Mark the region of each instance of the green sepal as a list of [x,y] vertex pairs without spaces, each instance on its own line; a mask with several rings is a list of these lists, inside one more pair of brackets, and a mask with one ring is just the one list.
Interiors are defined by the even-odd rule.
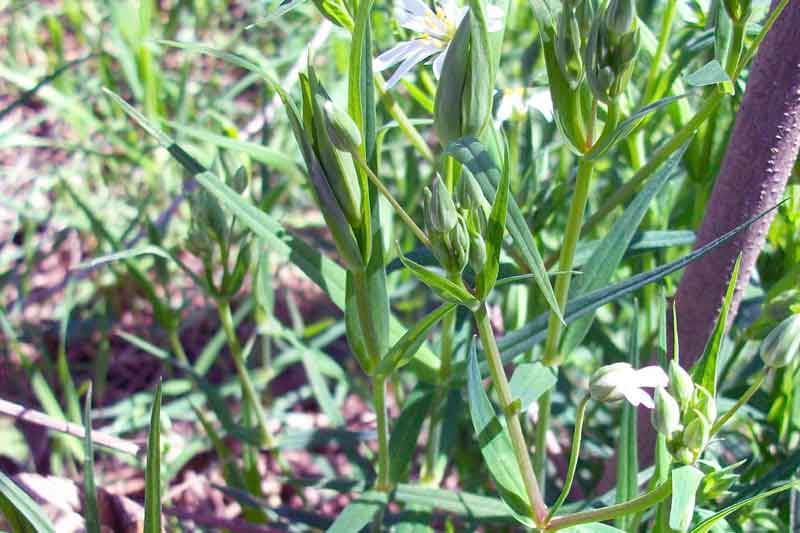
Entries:
[[459,285],[405,257],[400,251],[398,256],[404,266],[410,270],[414,276],[434,291],[438,296],[446,301],[462,305],[473,311],[479,307],[480,303],[463,285]]

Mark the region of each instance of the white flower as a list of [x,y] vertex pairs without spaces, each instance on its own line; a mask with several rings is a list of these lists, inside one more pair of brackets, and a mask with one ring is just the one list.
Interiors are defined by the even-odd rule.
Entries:
[[517,87],[503,90],[499,104],[495,114],[495,120],[498,125],[503,122],[512,118],[522,116],[530,109],[538,111],[550,123],[553,118],[553,104],[551,98],[549,89],[545,88],[529,88]]
[[649,366],[637,370],[627,363],[616,363],[602,367],[595,372],[590,381],[590,390],[592,398],[598,401],[613,403],[625,399],[634,406],[643,405],[651,410],[654,406],[653,399],[642,388],[664,388],[670,383],[666,373],[660,366]]
[[[440,5],[435,5],[435,11],[421,0],[400,0],[395,9],[395,16],[401,26],[419,34],[418,38],[402,42],[377,57],[373,65],[374,71],[382,71],[400,62],[400,64],[388,81],[386,86],[390,88],[396,83],[417,64],[423,61],[433,62],[433,68],[436,79],[440,77],[444,58],[450,43],[458,27],[468,10],[468,7],[459,6],[455,0],[446,0]],[[503,28],[503,10],[496,5],[486,4],[487,28],[489,32],[497,32]]]

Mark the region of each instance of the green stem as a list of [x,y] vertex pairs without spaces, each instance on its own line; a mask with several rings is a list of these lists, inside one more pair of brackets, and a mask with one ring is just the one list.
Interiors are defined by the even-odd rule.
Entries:
[[[440,357],[440,365],[437,385],[433,397],[429,430],[429,436],[426,449],[425,462],[421,478],[423,482],[432,485],[438,485],[440,480],[436,467],[441,438],[441,423],[444,414],[445,402],[449,388],[450,375],[452,367],[453,341],[456,317],[456,311],[454,310],[442,318],[442,327]],[[448,279],[455,283],[460,283],[461,273],[448,273]]]
[[366,173],[374,185],[378,190],[389,202],[400,217],[415,234],[423,245],[430,248],[430,242],[426,235],[397,201],[391,193],[382,182],[374,173],[359,152],[355,151],[352,154],[353,158]]
[[731,77],[731,79],[734,83],[736,79],[731,76],[736,74],[738,65],[743,51],[745,28],[745,21],[741,21],[734,23],[731,43],[728,53],[725,70]]
[[739,409],[749,401],[754,394],[761,386],[765,380],[767,373],[766,369],[762,369],[757,376],[755,381],[753,383],[731,408],[714,423],[711,429],[710,434],[712,437],[723,428],[726,423],[732,418]]
[[660,485],[655,489],[641,496],[622,503],[605,507],[554,518],[548,524],[546,531],[550,532],[585,523],[601,522],[613,519],[620,516],[631,514],[650,507],[671,495],[672,487],[671,479]]
[[582,231],[587,232],[592,229],[619,205],[625,202],[629,197],[635,193],[639,185],[647,179],[663,162],[686,142],[690,140],[699,126],[710,116],[726,95],[718,89],[707,99],[701,108],[670,140],[654,153],[650,160],[635,173],[633,177],[615,192],[587,221]]
[[579,404],[577,408],[575,424],[570,455],[566,477],[561,494],[551,508],[548,516],[548,520],[553,517],[569,495],[574,478],[578,460],[582,434],[582,428],[586,409],[590,396],[585,396]]
[[479,334],[487,359],[493,384],[499,396],[507,424],[517,464],[525,486],[531,508],[534,514],[533,519],[536,524],[543,524],[547,516],[547,508],[541,495],[536,477],[533,470],[527,445],[522,430],[518,414],[512,407],[513,398],[511,394],[509,382],[504,370],[502,360],[487,313],[485,302],[474,312],[474,316]]
[[[376,427],[378,443],[378,463],[376,489],[383,492],[387,492],[391,490],[389,466],[389,444],[388,416],[386,406],[386,376],[373,376],[372,388],[374,405],[376,412]],[[364,272],[352,271],[357,312],[367,354],[372,363],[372,368],[376,367],[382,355],[372,314],[366,277]]]
[[672,25],[676,11],[677,0],[668,0],[662,18],[662,22],[657,49],[651,61],[650,68],[648,72],[646,87],[644,94],[643,102],[647,103],[653,100],[657,87],[656,85],[662,58],[666,49],[671,31]]
[[[588,198],[589,186],[593,172],[593,162],[581,158],[578,169],[576,180],[576,186],[569,212],[559,263],[559,269],[560,273],[556,281],[555,294],[557,303],[562,314],[565,310],[571,279],[576,247],[581,232],[581,228]],[[551,312],[548,324],[548,334],[545,346],[543,362],[549,366],[557,366],[561,363],[558,351],[558,346],[563,327],[562,322],[556,313]]]
[[432,163],[435,160],[433,154],[424,139],[419,133],[401,107],[397,104],[392,96],[388,93],[385,82],[381,74],[375,73],[373,79],[386,109],[389,114],[397,123],[410,142],[418,151],[423,158]]
[[547,474],[546,468],[547,460],[547,454],[546,445],[547,433],[550,425],[552,398],[552,388],[542,394],[538,400],[537,418],[534,430],[534,457],[533,459],[534,471],[538,479],[542,480],[542,496],[544,499],[546,492],[546,484],[545,482]]
[[240,382],[243,399],[251,408],[255,416],[261,442],[267,448],[272,451],[276,446],[276,442],[269,429],[265,412],[260,402],[253,383],[248,372],[241,347],[233,323],[230,307],[227,301],[222,300],[217,303],[218,314],[227,339],[231,354]]

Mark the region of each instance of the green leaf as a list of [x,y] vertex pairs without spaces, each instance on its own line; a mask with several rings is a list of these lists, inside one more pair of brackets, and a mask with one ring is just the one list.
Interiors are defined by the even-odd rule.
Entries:
[[302,362],[312,390],[314,397],[322,411],[328,418],[331,425],[335,427],[344,426],[345,423],[342,417],[341,410],[335,401],[322,374],[318,359],[322,354],[318,351],[302,345],[297,339],[292,336],[295,345],[300,351],[302,355]]
[[38,533],[54,533],[55,529],[52,523],[40,506],[23,490],[0,470],[0,510],[6,518],[10,525],[15,527],[14,532],[22,533],[30,528]]
[[[601,288],[607,285],[621,262],[635,235],[638,228],[652,201],[674,175],[688,145],[685,144],[668,158],[658,169],[616,222],[607,235],[597,247],[591,257],[582,268],[582,274],[577,278],[570,296],[573,298]],[[563,343],[562,352],[568,355],[583,341],[591,326],[595,316],[591,315],[578,320],[567,329]]]
[[506,505],[498,499],[464,492],[406,484],[399,484],[393,495],[393,500],[418,509],[439,510],[484,523],[489,522],[511,522],[513,518]]
[[501,498],[519,522],[531,528],[535,527],[523,482],[515,456],[508,431],[501,419],[497,417],[483,387],[478,366],[474,341],[469,347],[468,376],[468,392],[470,415],[484,459],[494,481]]
[[386,493],[374,491],[370,491],[363,494],[349,504],[339,515],[333,524],[327,529],[328,533],[355,533],[360,531],[370,524],[375,516],[385,508],[389,497]]
[[409,466],[416,451],[417,442],[424,422],[431,408],[433,395],[430,389],[424,389],[418,388],[408,397],[391,433],[389,446],[390,456],[390,475],[392,483],[397,483],[405,479],[408,473]]
[[685,82],[690,86],[699,87],[711,85],[715,85],[721,83],[730,82],[731,80],[721,64],[716,58],[701,67],[684,78]]
[[[605,304],[616,300],[650,283],[660,280],[672,273],[679,270],[730,240],[741,231],[779,207],[780,203],[751,218],[740,225],[679,259],[646,272],[635,275],[621,282],[589,293],[569,301],[566,307],[565,321],[569,324],[585,314],[590,313]],[[518,355],[528,350],[545,339],[549,314],[543,313],[527,324],[503,336],[498,342],[504,362],[509,362]]]
[[722,347],[727,326],[728,314],[736,286],[742,256],[740,252],[733,269],[722,307],[714,331],[705,348],[702,356],[691,369],[691,374],[694,382],[700,384],[708,390],[712,398],[716,397],[716,390],[718,370],[718,360]]
[[[616,502],[621,503],[635,498],[639,495],[638,482],[639,463],[638,458],[637,417],[639,410],[627,402],[624,402],[621,415],[620,434],[617,449],[617,469]],[[629,329],[628,363],[634,368],[639,368],[638,323],[638,305],[634,303],[633,317]],[[633,516],[625,515],[616,518],[615,525],[624,531],[631,530]]]
[[414,355],[426,338],[431,329],[447,314],[455,311],[457,304],[451,303],[444,303],[419,321],[400,338],[389,350],[380,363],[375,373],[377,376],[389,376],[397,369],[406,364]]
[[800,487],[800,482],[796,481],[789,482],[757,495],[742,500],[719,511],[710,517],[704,520],[690,531],[693,533],[706,533],[712,529],[717,522],[740,509],[757,501],[791,489],[796,487]]
[[624,533],[625,530],[618,529],[612,526],[597,522],[599,523],[595,523],[581,524],[561,530],[564,533]]
[[162,390],[160,380],[154,396],[151,412],[145,475],[145,493],[143,533],[161,533],[161,508],[160,441],[160,413]]
[[692,466],[685,466],[672,471],[672,493],[671,506],[669,520],[669,527],[680,532],[686,532],[691,524],[691,520],[694,513],[696,493],[699,486],[704,476],[703,472]]
[[83,512],[85,520],[86,533],[100,533],[100,523],[97,505],[97,494],[94,475],[94,454],[92,438],[92,419],[91,415],[92,395],[92,386],[90,382],[86,395],[84,404],[83,423],[85,428],[84,445],[84,450],[85,460],[83,466],[84,506]]
[[405,266],[421,281],[435,292],[438,296],[447,301],[463,305],[472,310],[478,307],[479,301],[465,288],[403,256],[400,252],[398,256]]
[[509,172],[505,171],[502,175],[498,187],[498,191],[494,199],[489,217],[485,239],[487,254],[485,266],[478,276],[476,288],[479,300],[485,298],[492,289],[497,279],[500,265],[500,255],[502,248],[508,203],[510,195]]
[[[523,256],[527,265],[535,277],[535,281],[542,292],[551,310],[561,316],[545,266],[532,235],[514,198],[510,197],[508,201],[508,208],[510,217],[507,222],[507,228],[517,248]],[[489,201],[493,202],[496,194],[496,189],[502,177],[501,172],[483,145],[476,138],[466,137],[449,144],[444,152],[453,157],[465,166],[478,182],[484,194]]]
[[523,363],[518,365],[515,370],[510,381],[510,386],[512,398],[520,400],[520,408],[523,412],[544,393],[551,389],[557,383],[557,378],[549,368],[538,362],[533,363]]

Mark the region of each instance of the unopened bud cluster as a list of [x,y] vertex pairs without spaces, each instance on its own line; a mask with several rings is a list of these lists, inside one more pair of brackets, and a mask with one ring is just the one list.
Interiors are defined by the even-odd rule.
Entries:
[[655,395],[655,407],[652,413],[652,424],[657,431],[665,436],[669,451],[677,461],[688,465],[696,462],[704,450],[708,443],[712,426],[717,417],[715,401],[707,389],[693,382],[691,376],[675,361],[671,361],[669,371],[669,388],[657,388]]
[[596,98],[607,103],[619,96],[625,89],[631,77],[635,61],[640,45],[640,36],[634,0],[611,0],[602,15],[595,18],[585,50],[583,61],[588,84]]
[[583,79],[584,75],[583,54],[591,28],[592,21],[594,16],[592,2],[588,0],[572,0],[563,2],[563,8],[558,20],[556,35],[556,55],[562,74],[574,91]]
[[738,24],[742,23],[748,19],[751,13],[751,0],[724,0],[723,2],[726,11],[734,23]]
[[431,251],[445,270],[450,273],[461,273],[468,263],[475,273],[480,273],[483,269],[487,258],[485,242],[483,236],[486,229],[487,219],[486,215],[489,205],[474,177],[467,173],[462,176],[456,191],[455,200],[441,179],[435,178],[430,188],[425,190],[424,216],[426,232],[431,244]]

